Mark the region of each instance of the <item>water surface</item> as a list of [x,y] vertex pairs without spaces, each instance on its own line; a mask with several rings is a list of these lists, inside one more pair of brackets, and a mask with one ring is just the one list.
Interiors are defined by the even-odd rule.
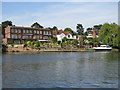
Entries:
[[8,88],[56,88],[118,88],[118,57],[120,54],[120,53],[116,52],[69,52],[65,53],[61,52],[62,53],[56,52],[58,53],[55,52],[51,53],[9,53],[3,54],[2,58],[3,62],[3,87]]

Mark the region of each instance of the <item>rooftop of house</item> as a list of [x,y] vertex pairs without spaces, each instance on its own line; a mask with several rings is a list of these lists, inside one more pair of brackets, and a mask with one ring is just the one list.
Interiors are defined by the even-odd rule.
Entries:
[[69,34],[73,34],[69,31],[58,30],[57,33],[58,34],[64,33],[65,35]]
[[14,26],[9,26],[6,28],[10,27],[8,28],[19,29],[28,29],[41,30],[49,30],[51,29],[42,28],[38,28],[26,27]]

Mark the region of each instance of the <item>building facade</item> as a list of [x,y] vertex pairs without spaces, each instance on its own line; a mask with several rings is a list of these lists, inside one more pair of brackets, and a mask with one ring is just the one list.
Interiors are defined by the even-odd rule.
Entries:
[[11,26],[7,26],[9,27],[5,28],[5,39],[4,37],[3,42],[8,43],[20,43],[18,44],[23,43],[25,43],[27,41],[50,41],[51,39],[51,37],[52,33],[50,29],[41,28],[37,28],[25,27],[21,27]]
[[87,36],[85,37],[90,38],[95,38],[99,36],[99,30],[94,30],[96,29],[88,31],[87,32]]

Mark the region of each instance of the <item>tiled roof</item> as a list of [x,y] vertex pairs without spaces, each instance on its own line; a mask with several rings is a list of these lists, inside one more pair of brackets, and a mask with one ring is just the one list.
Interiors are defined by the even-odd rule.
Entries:
[[69,34],[73,34],[69,31],[58,30],[57,34],[59,34],[64,33],[65,35]]

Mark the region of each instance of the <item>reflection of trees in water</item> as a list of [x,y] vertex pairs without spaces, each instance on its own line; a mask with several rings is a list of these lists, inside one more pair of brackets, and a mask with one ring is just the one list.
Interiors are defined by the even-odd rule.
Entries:
[[108,61],[118,61],[120,57],[120,52],[109,52],[105,54],[105,59]]

